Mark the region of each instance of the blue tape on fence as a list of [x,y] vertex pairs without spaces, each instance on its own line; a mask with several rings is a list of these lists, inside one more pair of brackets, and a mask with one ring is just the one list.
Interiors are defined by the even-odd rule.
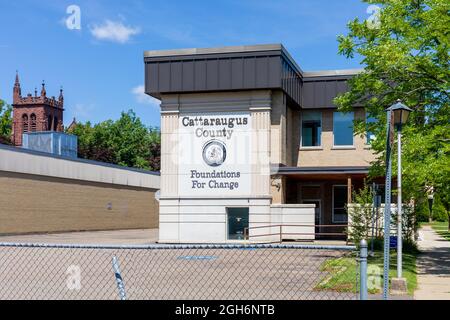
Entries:
[[214,260],[218,258],[215,256],[181,256],[177,258],[183,260]]

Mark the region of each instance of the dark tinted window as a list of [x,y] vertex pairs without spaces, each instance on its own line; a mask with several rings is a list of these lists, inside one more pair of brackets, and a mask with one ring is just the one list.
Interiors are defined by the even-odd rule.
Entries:
[[347,198],[348,193],[347,192],[347,186],[333,186],[333,222],[338,223],[346,223],[347,221],[347,214],[346,210]]
[[347,113],[339,112],[334,112],[333,117],[333,124],[334,146],[353,146],[353,127],[354,113],[352,112]]
[[306,147],[315,146],[321,146],[321,112],[304,112],[302,115],[302,146]]

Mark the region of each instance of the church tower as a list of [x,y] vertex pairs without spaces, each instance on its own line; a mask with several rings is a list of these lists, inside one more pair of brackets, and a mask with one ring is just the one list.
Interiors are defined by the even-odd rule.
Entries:
[[63,132],[63,120],[64,102],[63,91],[61,88],[58,100],[54,97],[47,97],[44,81],[42,84],[40,95],[38,97],[37,89],[35,89],[34,96],[30,93],[23,97],[21,93],[21,87],[18,74],[17,72],[13,92],[13,118],[12,141],[15,146],[22,146],[22,134],[28,132],[51,131]]

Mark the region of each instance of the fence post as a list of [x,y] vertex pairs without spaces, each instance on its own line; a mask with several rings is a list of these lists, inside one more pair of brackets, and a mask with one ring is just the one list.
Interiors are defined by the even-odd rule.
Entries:
[[115,255],[112,259],[112,263],[116,281],[119,293],[120,300],[126,300],[126,295],[124,283],[121,275],[119,265],[118,260],[116,256]]
[[367,261],[368,253],[367,246],[368,248],[367,241],[363,239],[360,243],[360,300],[367,300],[368,298],[367,281]]

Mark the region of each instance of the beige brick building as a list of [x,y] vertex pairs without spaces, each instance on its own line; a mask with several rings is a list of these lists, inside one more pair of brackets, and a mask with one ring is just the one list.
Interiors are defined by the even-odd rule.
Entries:
[[[363,108],[356,108],[350,113],[338,112],[332,100],[339,94],[348,90],[347,81],[361,70],[341,70],[306,72],[299,67],[282,45],[267,45],[196,49],[149,51],[145,52],[146,93],[161,100],[162,148],[160,227],[161,240],[169,242],[228,242],[251,237],[264,239],[260,233],[274,234],[279,225],[295,224],[308,226],[295,229],[292,233],[308,234],[307,239],[338,236],[347,223],[346,204],[351,202],[351,191],[362,186],[370,163],[375,158],[370,149],[370,133],[363,137],[354,135],[353,120],[367,118]],[[245,119],[246,126],[230,126],[229,117]],[[225,188],[217,192],[217,181],[239,186],[232,190]],[[225,133],[213,138],[202,134],[206,131]],[[217,176],[218,169],[225,171],[226,176]],[[232,134],[239,137],[233,141]],[[192,120],[192,129],[187,123]]]

